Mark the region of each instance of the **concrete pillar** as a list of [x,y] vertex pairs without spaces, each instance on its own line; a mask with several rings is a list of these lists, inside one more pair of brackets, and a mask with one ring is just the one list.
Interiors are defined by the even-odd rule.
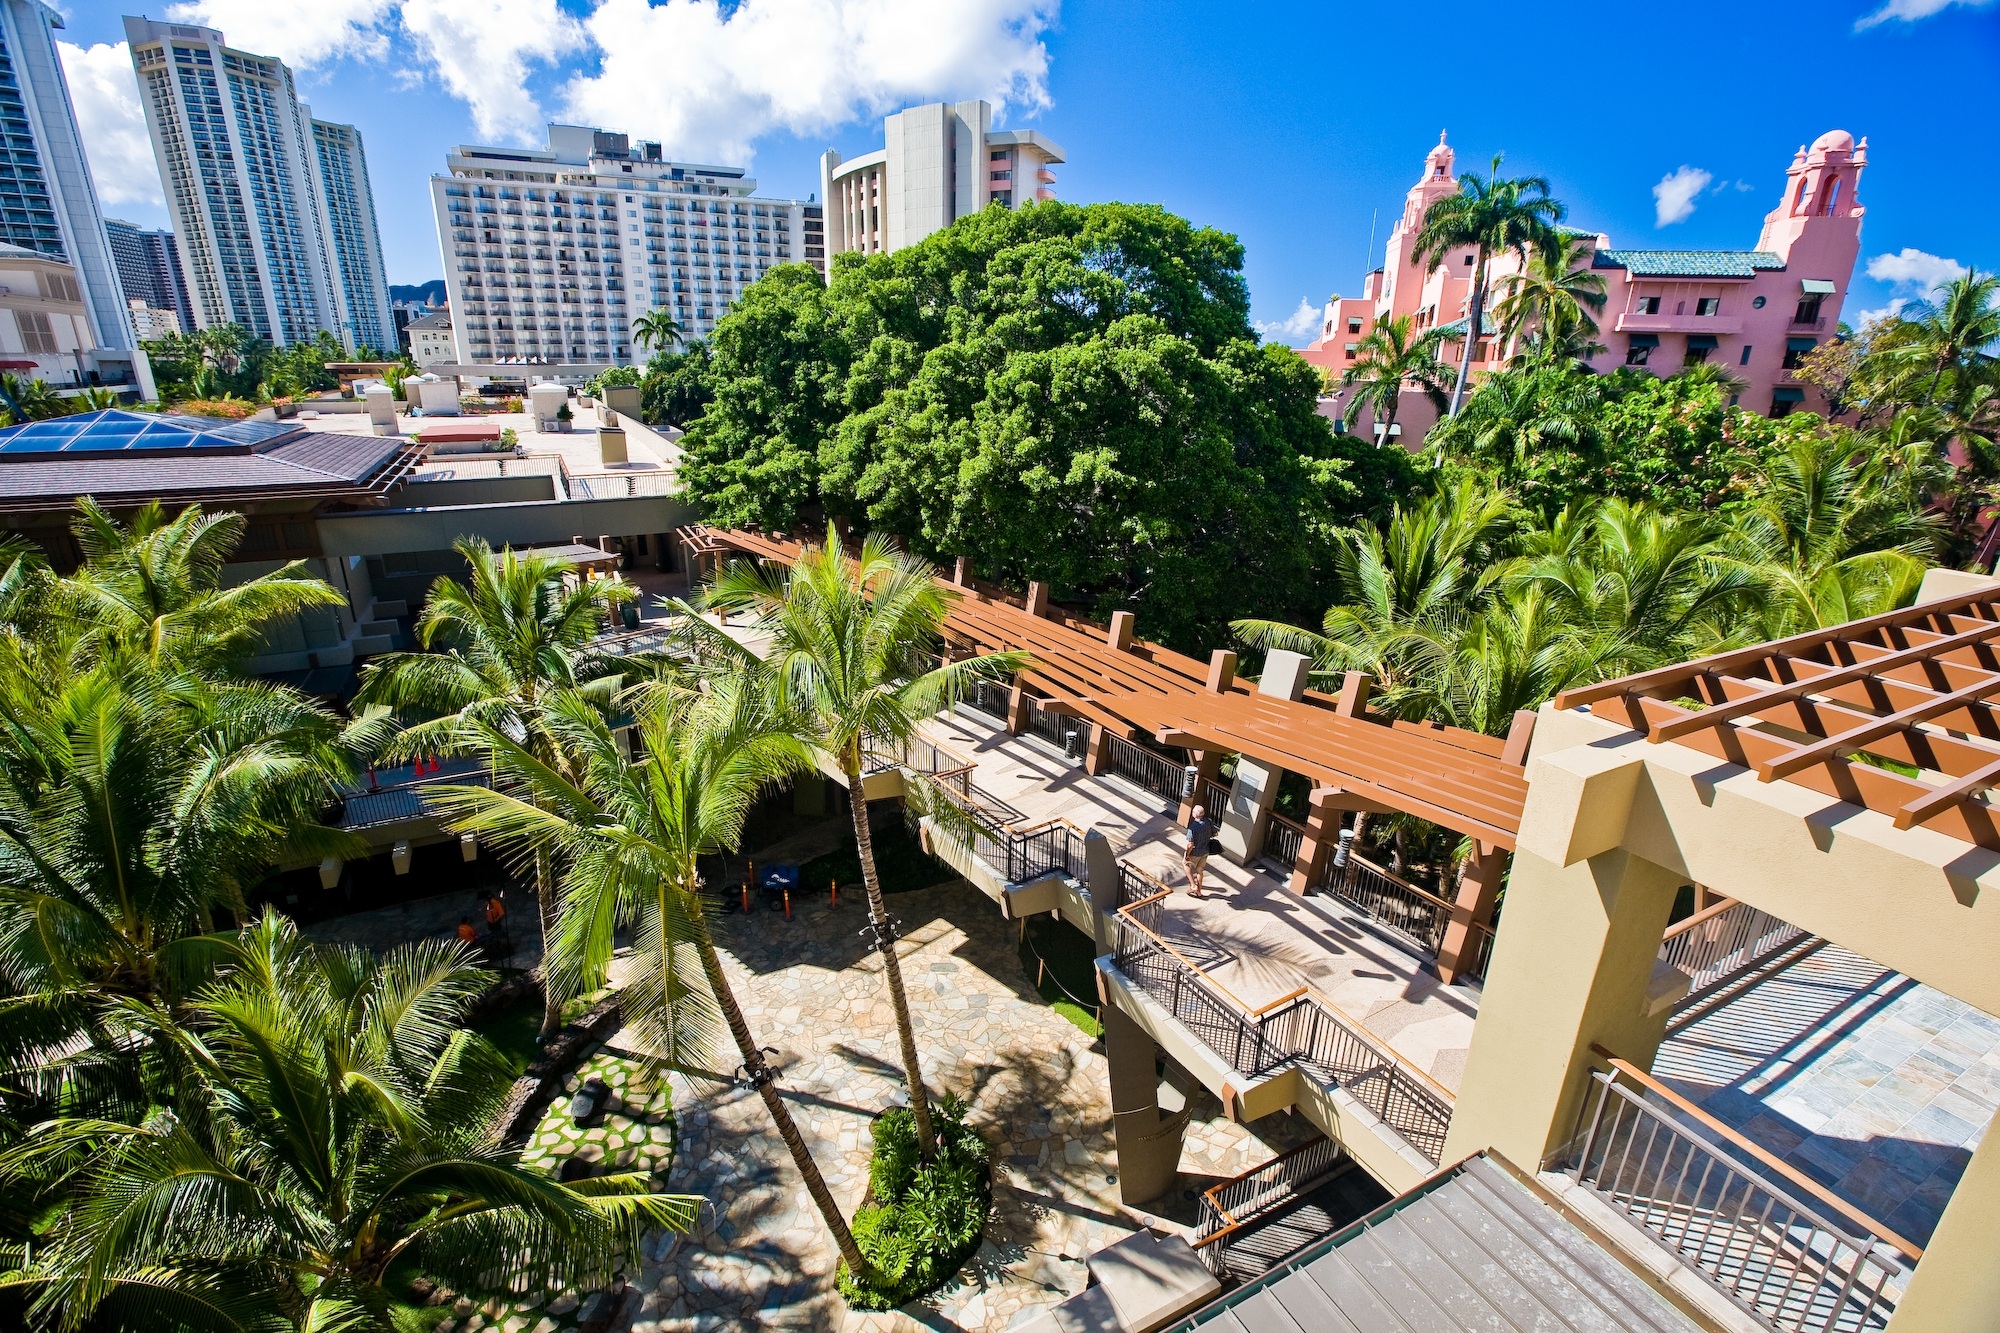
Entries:
[[1127,611],[1116,611],[1111,616],[1108,633],[1108,646],[1115,651],[1129,651],[1134,640],[1135,620],[1134,613]]
[[1030,616],[1047,617],[1049,613],[1049,593],[1048,584],[1041,582],[1030,582],[1026,598],[1026,611]]
[[1102,1006],[1120,1197],[1128,1205],[1139,1205],[1168,1193],[1176,1183],[1185,1125],[1185,1118],[1163,1116],[1159,1101],[1159,1078],[1156,1047],[1150,1036],[1114,1004]]
[[1889,1333],[1985,1333],[1993,1328],[1996,1311],[2000,1311],[2000,1262],[1995,1261],[1994,1236],[2000,1233],[2000,1133],[1988,1132],[1983,1136],[1955,1189],[1888,1325]]
[[400,840],[393,845],[391,853],[392,867],[395,874],[399,876],[408,874],[411,865],[412,849],[409,840]]
[[459,842],[462,860],[469,863],[477,860],[478,853],[478,843],[476,834],[470,832],[460,833]]
[[1437,960],[1438,975],[1449,985],[1472,968],[1478,945],[1478,927],[1490,925],[1504,876],[1505,852],[1475,843],[1474,855],[1468,857],[1461,870],[1454,907]]
[[1508,896],[1506,930],[1488,970],[1480,1010],[1443,1157],[1449,1163],[1490,1147],[1526,1169],[1534,1170],[1574,1129],[1594,1042],[1640,1067],[1649,1068],[1664,1030],[1667,1010],[1652,1003],[1652,981],[1661,939],[1682,877],[1616,846],[1565,866],[1524,847],[1516,852]]
[[[1282,770],[1246,755],[1240,757],[1227,808],[1223,814],[1219,836],[1225,856],[1244,865],[1260,853]],[[1264,672],[1257,687],[1260,694],[1295,701],[1303,696],[1311,661],[1302,654],[1286,650],[1272,650],[1267,656]]]
[[1085,832],[1084,844],[1085,864],[1085,883],[1091,902],[1095,948],[1097,956],[1106,956],[1115,952],[1116,934],[1113,922],[1118,904],[1119,874],[1115,851],[1107,838],[1094,828]]

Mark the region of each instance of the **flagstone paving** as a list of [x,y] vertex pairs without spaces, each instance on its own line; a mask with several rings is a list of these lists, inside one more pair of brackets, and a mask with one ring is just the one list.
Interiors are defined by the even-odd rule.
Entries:
[[[889,899],[905,934],[900,948],[929,1086],[967,1098],[974,1122],[996,1146],[995,1210],[980,1248],[955,1283],[907,1311],[877,1316],[847,1312],[833,1288],[835,1250],[758,1098],[718,1077],[671,1076],[681,1143],[670,1187],[709,1199],[697,1228],[640,1273],[632,1326],[636,1333],[681,1333],[743,1327],[841,1330],[1004,1329],[1084,1286],[1087,1255],[1157,1218],[1119,1206],[1104,1058],[1091,1039],[1039,1000],[1020,969],[1014,930],[972,886],[957,882]],[[877,955],[865,954],[856,933],[865,918],[857,900],[833,908],[815,897],[788,922],[772,914],[719,920],[726,969],[759,1039],[776,1050],[782,1089],[836,1197],[850,1216],[865,1192],[870,1120],[902,1087],[893,1019]],[[1246,1128],[1217,1119],[1190,1125],[1182,1185],[1192,1189],[1259,1164],[1312,1133],[1305,1123],[1280,1114]]]

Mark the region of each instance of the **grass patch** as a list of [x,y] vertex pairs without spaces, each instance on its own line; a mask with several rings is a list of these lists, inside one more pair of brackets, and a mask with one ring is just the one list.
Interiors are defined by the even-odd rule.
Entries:
[[875,1121],[870,1168],[870,1202],[859,1210],[852,1225],[856,1243],[875,1270],[875,1283],[864,1284],[843,1266],[838,1277],[839,1290],[852,1309],[891,1310],[938,1288],[951,1278],[977,1248],[991,1208],[991,1149],[966,1122],[967,1106],[949,1094],[931,1103],[933,1124],[939,1140],[937,1157],[926,1166],[918,1155],[913,1114],[902,1108],[886,1111]]
[[[906,893],[957,879],[956,872],[924,852],[919,841],[900,822],[875,830],[872,839],[877,874],[884,894]],[[860,891],[863,881],[858,853],[851,844],[806,863],[801,868],[801,892],[808,894],[823,891],[830,881],[836,881],[844,888]]]
[[1095,946],[1091,938],[1061,919],[1034,917],[1028,923],[1018,953],[1027,979],[1057,1012],[1093,1039],[1104,1030],[1096,1014]]

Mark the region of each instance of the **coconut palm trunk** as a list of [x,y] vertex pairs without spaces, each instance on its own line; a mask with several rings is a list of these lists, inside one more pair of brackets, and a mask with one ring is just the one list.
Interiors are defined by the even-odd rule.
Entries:
[[870,914],[870,922],[883,957],[885,973],[892,1000],[919,1148],[925,1162],[935,1158],[936,1140],[914,1032],[914,1025],[873,853],[872,838],[861,766],[860,740],[856,738],[843,758],[857,848]]
[[1490,255],[1483,244],[1478,250],[1468,311],[1464,344],[1450,405],[1450,415],[1456,415],[1462,406],[1467,390],[1474,351],[1482,330],[1486,291],[1486,276]]
[[845,1219],[777,1087],[776,1072],[768,1064],[724,972],[703,911],[697,909],[688,913],[704,975],[711,993],[726,1022],[742,1060],[745,1074],[764,1104],[848,1268],[861,1281],[872,1281],[874,1270],[860,1250]]

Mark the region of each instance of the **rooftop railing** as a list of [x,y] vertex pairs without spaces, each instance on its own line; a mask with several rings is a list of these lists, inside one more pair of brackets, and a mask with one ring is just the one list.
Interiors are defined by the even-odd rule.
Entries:
[[[1378,923],[1390,927],[1408,939],[1421,952],[1435,956],[1442,947],[1455,904],[1350,850],[1345,867],[1335,866],[1330,857],[1323,880],[1316,886]],[[1474,922],[1474,943],[1462,974],[1482,978],[1491,954],[1494,933],[1492,928]]]
[[1116,735],[1107,737],[1108,771],[1168,800],[1177,800],[1181,797],[1186,771],[1185,765],[1157,752],[1145,748]]
[[1885,1327],[1896,1305],[1900,1267],[1895,1250],[1920,1259],[1922,1251],[1710,1117],[1638,1069],[1597,1047],[1593,1052],[1610,1067],[1593,1070],[1578,1135],[1562,1168],[1630,1219],[1760,1321],[1780,1333],[1855,1333]]
[[1121,971],[1237,1072],[1258,1078],[1292,1062],[1324,1081],[1347,1091],[1433,1163],[1440,1160],[1453,1106],[1449,1092],[1365,1034],[1359,1025],[1303,986],[1260,1007],[1248,1006],[1167,940],[1159,929],[1169,891],[1161,885],[1155,893],[1123,906],[1117,914],[1114,959]]

